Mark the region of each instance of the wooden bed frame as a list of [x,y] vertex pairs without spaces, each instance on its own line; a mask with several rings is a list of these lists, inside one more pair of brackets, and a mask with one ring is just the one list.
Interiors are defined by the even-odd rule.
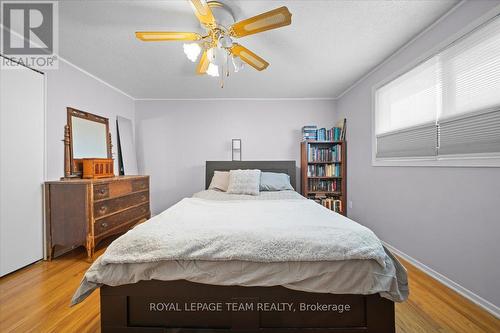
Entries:
[[[375,294],[369,295],[310,293],[288,289],[282,286],[266,287],[222,286],[195,283],[183,280],[167,281],[152,280],[114,287],[104,286],[100,287],[101,310],[101,329],[103,333],[125,332],[130,333],[148,332],[177,333],[239,332],[290,333],[308,332],[313,333],[333,332],[338,333],[395,333],[395,322],[394,303]],[[296,171],[295,161],[206,161],[206,189],[215,170],[222,171],[234,169],[259,169],[265,171],[287,173],[290,177],[292,186],[296,186]]]

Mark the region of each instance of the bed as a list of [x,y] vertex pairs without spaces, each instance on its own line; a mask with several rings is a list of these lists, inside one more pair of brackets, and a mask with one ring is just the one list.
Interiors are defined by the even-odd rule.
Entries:
[[75,305],[100,287],[102,332],[355,332],[388,333],[395,331],[394,301],[405,301],[408,295],[406,271],[392,254],[385,249],[370,230],[301,196],[296,191],[264,192],[257,196],[235,195],[207,189],[214,172],[238,169],[250,169],[289,174],[291,184],[295,188],[296,165],[294,161],[211,162],[206,161],[206,190],[187,198],[114,241],[88,270],[72,301]]

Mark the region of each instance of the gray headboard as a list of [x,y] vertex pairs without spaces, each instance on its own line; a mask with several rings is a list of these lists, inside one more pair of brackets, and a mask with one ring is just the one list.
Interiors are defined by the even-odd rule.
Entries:
[[297,190],[296,183],[296,161],[206,161],[206,190],[209,187],[214,171],[226,171],[238,169],[258,169],[265,172],[287,173],[290,177],[290,182],[294,189]]

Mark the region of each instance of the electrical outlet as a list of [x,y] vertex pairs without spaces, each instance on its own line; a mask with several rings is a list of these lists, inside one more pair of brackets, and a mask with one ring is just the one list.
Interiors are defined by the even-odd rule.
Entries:
[[348,205],[349,209],[352,209],[353,205],[353,203],[350,199],[348,202]]

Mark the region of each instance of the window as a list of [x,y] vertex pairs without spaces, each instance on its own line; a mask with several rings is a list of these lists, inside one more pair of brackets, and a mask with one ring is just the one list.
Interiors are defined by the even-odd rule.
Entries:
[[404,159],[409,160],[415,159],[438,160],[451,158],[484,157],[500,157],[500,18],[497,17],[404,74],[375,90],[374,101],[375,115],[374,124],[376,160]]

